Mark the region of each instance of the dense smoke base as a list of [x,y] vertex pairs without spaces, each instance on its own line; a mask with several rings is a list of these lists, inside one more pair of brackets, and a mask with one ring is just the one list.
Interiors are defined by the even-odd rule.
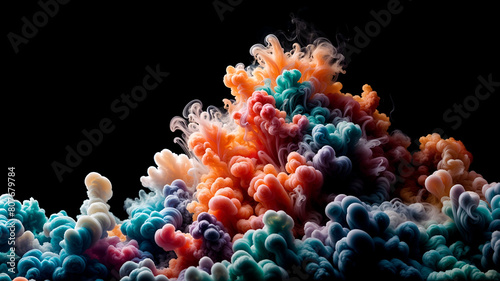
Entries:
[[[124,280],[325,280],[340,279],[355,280],[373,275],[392,280],[500,280],[500,184],[488,182],[477,173],[469,170],[472,158],[462,142],[434,134],[420,138],[420,150],[412,155],[407,149],[412,141],[400,131],[389,132],[390,119],[378,110],[379,98],[369,85],[363,85],[361,95],[341,93],[342,85],[337,79],[343,58],[325,38],[303,47],[296,44],[286,53],[275,36],[266,37],[266,45],[255,45],[250,50],[257,63],[246,68],[242,64],[227,67],[224,81],[234,99],[224,99],[224,110],[210,105],[205,111],[197,99],[186,106],[182,116],[171,119],[171,130],[182,130],[182,138],[175,139],[187,153],[178,155],[166,149],[154,155],[157,167],[150,167],[141,181],[151,192],[139,191],[139,197],[125,202],[128,219],[115,218],[107,203],[113,193],[110,180],[96,173],[89,174],[85,180],[89,199],[83,202],[80,215],[74,220],[63,211],[47,216],[36,200],[15,201],[15,218],[10,218],[8,211],[10,195],[0,196],[1,280],[106,280],[114,278]],[[15,275],[7,270],[8,237],[15,233]]]

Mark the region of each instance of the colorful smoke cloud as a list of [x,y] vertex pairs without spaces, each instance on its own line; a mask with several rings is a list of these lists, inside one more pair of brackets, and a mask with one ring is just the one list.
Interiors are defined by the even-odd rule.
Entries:
[[[15,217],[10,217],[8,210],[12,197],[6,193],[0,197],[0,280],[268,280],[361,280],[367,277],[394,280],[500,280],[500,184],[487,182],[480,174],[469,170],[473,157],[461,141],[432,134],[420,138],[420,150],[412,154],[407,150],[412,140],[400,131],[390,131],[390,118],[377,110],[380,98],[369,85],[364,85],[359,96],[341,92],[342,84],[337,81],[343,58],[328,40],[320,39],[306,46],[293,45],[292,50],[284,50],[275,36],[269,34],[264,45],[254,45],[250,50],[256,63],[246,68],[243,64],[227,67],[224,82],[233,97],[203,110],[202,102],[195,100],[187,105],[182,116],[171,119],[170,129],[182,131],[182,137],[175,140],[186,152],[179,155],[165,149],[153,156],[157,167],[150,167],[140,181],[150,192],[140,191],[138,197],[124,201],[128,218],[116,218],[107,202],[113,195],[111,181],[97,173],[90,173],[85,179],[88,197],[81,206],[81,215],[71,219],[64,211],[47,216],[36,200],[14,201]],[[7,270],[9,246],[8,241],[11,232],[15,234],[15,274]]]

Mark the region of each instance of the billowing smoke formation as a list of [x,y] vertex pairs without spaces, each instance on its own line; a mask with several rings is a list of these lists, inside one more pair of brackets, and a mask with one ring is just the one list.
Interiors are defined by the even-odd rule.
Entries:
[[[296,43],[291,50],[284,50],[275,36],[269,35],[264,45],[255,45],[250,49],[256,63],[246,68],[242,64],[227,67],[223,82],[230,90],[233,99],[224,99],[220,107],[210,106],[204,110],[200,101],[194,100],[186,106],[182,117],[172,118],[171,129],[182,131],[182,137],[175,140],[187,153],[178,155],[165,148],[154,156],[156,167],[150,167],[140,182],[151,191],[140,191],[138,198],[125,200],[128,218],[116,218],[107,203],[113,193],[110,181],[95,172],[85,178],[88,195],[81,208],[81,215],[71,219],[64,211],[47,216],[36,200],[15,201],[15,218],[8,213],[10,194],[0,196],[0,280],[320,280],[361,280],[366,277],[393,280],[500,280],[500,184],[487,182],[481,175],[469,169],[473,157],[461,141],[432,134],[420,138],[420,150],[412,154],[408,151],[411,140],[400,131],[389,131],[390,121],[387,115],[378,111],[379,95],[365,84],[359,96],[341,92],[342,84],[337,79],[343,58],[327,40],[321,38],[303,48]],[[8,238],[15,229],[15,273],[8,271]]]

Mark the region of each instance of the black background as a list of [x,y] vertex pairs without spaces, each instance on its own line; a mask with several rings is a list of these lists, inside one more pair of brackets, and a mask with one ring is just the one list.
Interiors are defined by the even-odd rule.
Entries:
[[[295,27],[291,20],[291,14],[310,24],[308,28],[338,44],[337,38],[345,38],[352,46],[356,27],[363,29],[373,18],[370,12],[386,9],[388,1],[306,1],[300,2],[243,0],[220,18],[211,1],[136,1],[132,2],[120,1],[72,1],[59,7],[57,14],[47,22],[27,44],[21,44],[17,55],[8,39],[9,32],[21,34],[23,16],[29,19],[42,8],[34,1],[16,1],[17,5],[3,9],[4,82],[2,103],[5,110],[3,135],[8,166],[16,166],[16,199],[23,201],[33,196],[49,214],[65,209],[74,218],[79,212],[79,207],[87,196],[83,180],[89,172],[96,171],[109,178],[113,185],[114,197],[110,200],[111,210],[124,220],[123,202],[126,197],[136,197],[142,186],[139,180],[154,163],[153,155],[166,147],[179,154],[183,151],[172,141],[180,132],[172,133],[169,128],[170,119],[181,114],[185,104],[195,98],[202,100],[204,105],[223,106],[222,99],[232,97],[222,81],[226,66],[254,62],[248,50],[253,44],[264,43],[265,35],[278,32],[291,35]],[[475,1],[466,4],[439,4],[420,1],[401,1],[402,12],[392,16],[390,23],[379,32],[359,54],[354,54],[345,74],[338,77],[344,86],[342,91],[360,95],[362,84],[369,83],[382,99],[378,110],[392,116],[392,129],[400,129],[414,139],[432,132],[436,128],[442,128],[446,134],[462,141],[474,156],[472,167],[489,181],[500,181],[498,159],[498,101],[499,88],[454,130],[443,118],[443,113],[474,93],[480,75],[486,78],[490,73],[495,81],[500,81],[498,66],[498,23],[496,6]],[[64,164],[67,144],[74,148],[84,137],[80,131],[97,128],[102,118],[111,118],[116,127],[88,156],[59,182],[51,166],[54,160]],[[121,121],[110,109],[111,103],[123,93],[128,94],[133,87],[142,84],[146,65],[157,66],[170,75]]]

